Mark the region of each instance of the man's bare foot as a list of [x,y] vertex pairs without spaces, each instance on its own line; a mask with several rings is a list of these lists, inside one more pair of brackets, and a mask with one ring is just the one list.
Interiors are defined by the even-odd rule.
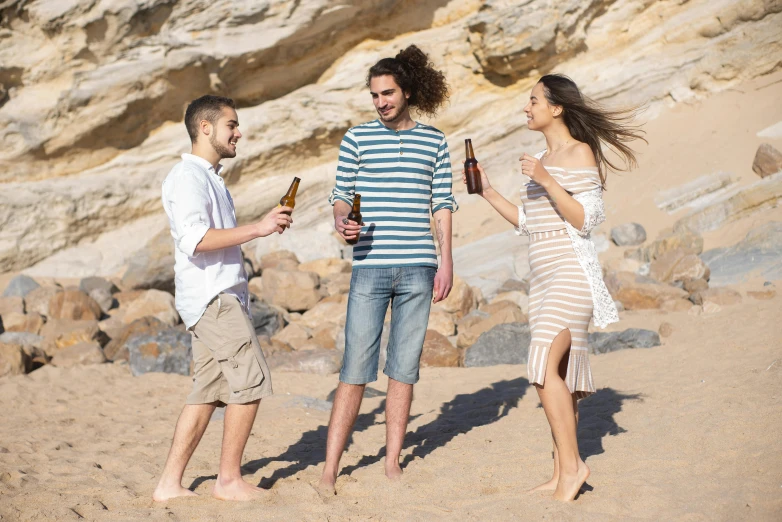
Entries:
[[153,501],[162,502],[177,497],[198,496],[195,492],[183,487],[179,483],[172,486],[165,486],[159,483],[152,495]]
[[258,487],[250,485],[240,478],[229,481],[225,481],[218,476],[217,482],[215,484],[212,491],[212,495],[219,500],[244,501],[249,501],[266,498],[269,493]]
[[555,491],[559,478],[560,477],[556,476],[552,478],[552,479],[529,490],[529,492],[550,491]]
[[578,493],[581,487],[590,475],[590,470],[583,461],[579,461],[577,474],[566,474],[560,469],[560,477],[555,491],[553,495],[554,498],[561,501],[572,501]]
[[391,463],[390,465],[386,463],[385,470],[385,474],[388,479],[392,481],[397,481],[401,480],[403,473],[401,468],[398,463]]
[[331,482],[323,478],[320,480],[311,482],[310,484],[315,490],[318,494],[323,500],[330,500],[336,495],[335,484],[334,482]]

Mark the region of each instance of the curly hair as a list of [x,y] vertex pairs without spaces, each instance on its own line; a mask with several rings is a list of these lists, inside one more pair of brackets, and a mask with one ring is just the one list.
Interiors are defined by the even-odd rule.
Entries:
[[435,69],[428,56],[415,45],[411,45],[398,53],[395,57],[382,59],[370,68],[366,82],[367,87],[369,87],[371,79],[379,76],[390,75],[404,92],[410,94],[408,104],[419,112],[433,118],[439,109],[449,98],[449,88],[443,73]]
[[[635,153],[626,143],[638,139],[648,143],[643,136],[645,132],[638,126],[630,125],[642,108],[637,106],[622,110],[608,110],[582,94],[575,82],[567,76],[559,74],[547,74],[538,81],[543,85],[546,99],[550,105],[563,107],[563,120],[570,133],[575,139],[588,144],[592,151],[597,162],[599,175],[604,188],[606,184],[607,170],[621,171],[630,169],[638,165]],[[625,166],[619,167],[610,161],[602,151],[601,142],[605,143],[624,160]]]
[[185,117],[185,124],[192,143],[196,143],[198,137],[200,121],[204,120],[208,121],[214,126],[222,114],[222,109],[225,107],[235,108],[235,101],[226,97],[211,95],[205,95],[190,102],[186,110]]

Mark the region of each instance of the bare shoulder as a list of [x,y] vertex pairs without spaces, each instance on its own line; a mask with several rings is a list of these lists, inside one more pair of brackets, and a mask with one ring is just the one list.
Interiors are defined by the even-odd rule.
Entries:
[[562,160],[563,166],[572,168],[583,167],[596,167],[597,165],[595,157],[589,145],[583,142],[578,142],[568,149]]

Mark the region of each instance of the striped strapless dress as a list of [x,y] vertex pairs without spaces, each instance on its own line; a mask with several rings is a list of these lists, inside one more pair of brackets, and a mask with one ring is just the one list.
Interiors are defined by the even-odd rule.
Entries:
[[[579,399],[595,392],[588,356],[588,328],[593,310],[593,302],[591,290],[587,277],[577,258],[563,218],[558,212],[545,189],[534,181],[530,181],[520,191],[526,217],[526,226],[530,234],[529,258],[530,266],[529,318],[531,336],[528,363],[529,381],[543,386],[548,357],[552,340],[565,329],[570,329],[572,342],[567,365],[566,383],[570,391]],[[572,195],[599,188],[601,184],[597,168],[562,168],[545,166],[547,170],[562,187]]]

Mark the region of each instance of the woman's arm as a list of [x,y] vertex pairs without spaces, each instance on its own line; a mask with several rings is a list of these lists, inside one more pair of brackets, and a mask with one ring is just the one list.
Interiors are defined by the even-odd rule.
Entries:
[[[493,189],[483,168],[478,163],[478,168],[481,175],[482,192],[480,194],[499,214],[515,227],[519,227],[519,217],[520,207],[510,202],[495,190]],[[463,181],[466,185],[466,173],[463,177]]]

